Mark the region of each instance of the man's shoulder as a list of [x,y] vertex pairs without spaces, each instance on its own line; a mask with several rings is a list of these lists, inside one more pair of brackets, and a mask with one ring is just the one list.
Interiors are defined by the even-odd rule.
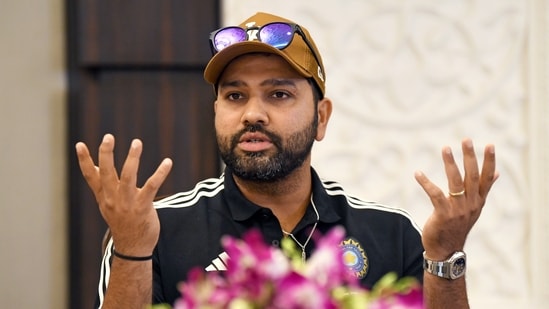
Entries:
[[366,209],[386,211],[392,212],[398,209],[396,208],[385,205],[373,200],[368,200],[357,196],[350,193],[345,190],[341,184],[333,180],[319,179],[319,183],[322,187],[322,191],[326,193],[324,197],[326,199],[332,203],[343,204],[353,209],[361,209],[366,210]]
[[374,200],[368,200],[349,193],[345,191],[342,185],[335,181],[323,179],[321,179],[320,182],[326,194],[324,198],[328,200],[330,205],[341,215],[342,210],[346,212],[346,217],[351,217],[360,220],[401,220],[403,219],[411,223],[419,230],[410,213],[405,209],[384,204]]

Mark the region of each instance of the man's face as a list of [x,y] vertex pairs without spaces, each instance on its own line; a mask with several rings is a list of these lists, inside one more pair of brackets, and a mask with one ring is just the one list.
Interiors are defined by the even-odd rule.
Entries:
[[313,98],[311,85],[284,60],[279,56],[267,54],[251,54],[242,56],[232,61],[226,68],[219,81],[218,95],[216,103],[215,124],[218,144],[222,158],[226,165],[231,168],[236,176],[246,180],[265,181],[274,181],[284,178],[310,158],[310,151],[317,135],[318,117]]

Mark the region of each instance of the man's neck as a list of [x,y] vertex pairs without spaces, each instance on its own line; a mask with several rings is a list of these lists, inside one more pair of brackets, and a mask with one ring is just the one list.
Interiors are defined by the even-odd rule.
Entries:
[[242,193],[247,199],[256,204],[263,207],[269,208],[278,219],[283,230],[290,231],[296,226],[303,216],[309,203],[312,190],[312,186],[311,169],[309,164],[305,164],[295,170],[289,175],[283,179],[272,182],[262,182],[245,180],[233,175],[236,184]]

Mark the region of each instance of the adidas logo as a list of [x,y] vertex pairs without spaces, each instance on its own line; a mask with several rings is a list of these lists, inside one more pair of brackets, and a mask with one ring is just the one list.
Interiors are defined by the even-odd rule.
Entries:
[[213,260],[209,266],[204,269],[209,272],[212,271],[226,271],[227,269],[227,262],[230,258],[226,252],[224,252],[220,254],[219,253],[218,257]]

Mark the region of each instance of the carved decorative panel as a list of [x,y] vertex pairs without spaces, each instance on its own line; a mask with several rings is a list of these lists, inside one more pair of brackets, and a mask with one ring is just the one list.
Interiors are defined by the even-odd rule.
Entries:
[[[321,51],[326,66],[327,96],[334,101],[334,111],[326,138],[314,146],[313,165],[323,177],[338,181],[349,191],[360,197],[407,209],[421,226],[431,212],[431,203],[413,177],[415,170],[422,170],[443,189],[447,190],[440,150],[445,145],[451,145],[457,160],[461,159],[460,141],[466,137],[472,137],[481,161],[484,144],[495,143],[500,178],[494,186],[481,217],[470,234],[466,249],[469,256],[468,285],[472,307],[527,308],[548,300],[546,285],[540,286],[549,273],[547,266],[529,266],[543,261],[548,256],[545,227],[549,222],[546,210],[547,184],[549,164],[542,160],[531,162],[537,157],[530,152],[549,147],[549,135],[547,123],[547,91],[549,84],[547,58],[549,54],[547,44],[549,6],[545,0],[519,1],[514,0],[454,1],[415,0],[411,1],[384,0],[318,1],[276,1],[224,0],[223,21],[224,25],[235,24],[257,11],[266,11],[292,19],[309,29]],[[540,66],[538,74],[532,74],[533,66]],[[541,53],[532,52],[532,46],[545,52]],[[539,124],[534,130],[531,121]],[[537,90],[531,86],[537,82]]]

